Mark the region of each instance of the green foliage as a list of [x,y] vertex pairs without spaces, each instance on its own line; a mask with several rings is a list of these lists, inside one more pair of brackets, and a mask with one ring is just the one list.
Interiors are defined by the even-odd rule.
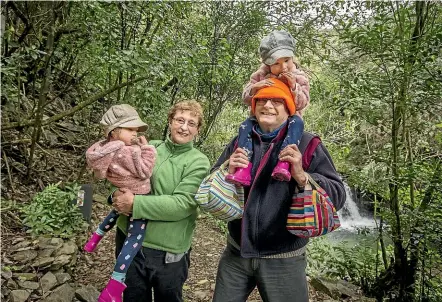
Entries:
[[376,268],[374,264],[376,263],[376,254],[372,246],[368,246],[362,238],[360,242],[351,245],[349,242],[343,241],[335,245],[330,243],[326,237],[311,238],[308,248],[308,259],[307,271],[314,276],[318,276],[325,275],[334,278],[345,279],[353,283],[364,286],[369,283],[373,283],[376,277]]
[[224,236],[227,236],[228,232],[228,226],[227,222],[224,221],[214,217],[214,216],[209,213],[204,213],[205,217],[211,221],[211,224],[214,224],[218,229]]
[[81,187],[75,184],[68,185],[62,190],[55,184],[50,184],[41,192],[37,193],[35,197],[31,200],[30,204],[24,207],[23,210],[25,217],[23,223],[30,228],[27,232],[35,236],[40,235],[47,235],[56,236],[64,238],[69,238],[74,236],[79,232],[83,231],[87,225],[84,221],[82,215],[77,206],[73,205],[72,201],[77,198],[78,190]]
[[[22,174],[30,153],[27,141],[37,139],[37,151],[50,146],[72,147],[79,156],[99,135],[98,121],[108,107],[116,103],[129,103],[135,106],[144,120],[149,124],[149,138],[161,139],[167,125],[166,117],[170,105],[182,99],[196,99],[204,106],[206,125],[201,132],[197,144],[213,164],[249,113],[241,101],[241,91],[249,76],[259,65],[258,45],[263,34],[273,29],[288,29],[297,40],[296,56],[311,78],[311,104],[304,116],[307,130],[318,133],[330,152],[337,168],[351,185],[373,197],[376,209],[386,225],[384,236],[396,239],[397,249],[403,249],[407,258],[418,257],[418,265],[410,274],[417,273],[415,283],[422,287],[415,292],[440,288],[429,266],[441,271],[441,260],[434,255],[441,250],[442,201],[440,171],[442,143],[442,102],[442,63],[440,50],[442,43],[442,8],[438,3],[429,1],[384,2],[320,1],[178,2],[154,1],[112,2],[63,2],[57,3],[8,1],[1,7],[5,23],[2,39],[1,75],[2,125],[34,119],[38,116],[46,119],[77,106],[85,100],[122,82],[143,76],[147,79],[108,94],[64,121],[87,129],[70,134],[54,123],[45,127],[40,138],[31,137],[34,126],[2,131],[2,141],[7,143],[2,150],[10,161],[12,174]],[[312,246],[324,249],[323,255],[312,252],[313,260],[324,257],[334,276],[371,279],[375,262],[361,250],[351,254],[347,249],[318,244],[313,239]],[[56,214],[53,206],[37,203],[37,195],[28,211],[27,223],[41,234],[70,223],[49,217]],[[51,28],[55,31],[54,50],[47,65],[44,60],[48,52],[46,45]],[[48,92],[41,90],[45,72],[49,67],[51,75]],[[36,164],[51,163],[43,152]],[[44,97],[42,114],[37,112],[40,97]],[[320,271],[325,267],[319,262],[310,269]],[[225,223],[217,222],[221,230],[225,231]],[[435,292],[430,292],[426,296],[441,297]],[[54,195],[63,194],[52,187]],[[47,183],[47,175],[38,178]],[[44,171],[53,171],[52,167],[45,167]]]

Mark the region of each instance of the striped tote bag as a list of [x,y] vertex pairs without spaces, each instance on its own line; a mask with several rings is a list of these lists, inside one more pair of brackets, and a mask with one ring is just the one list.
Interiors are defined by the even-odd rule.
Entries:
[[324,235],[334,230],[340,226],[340,222],[335,208],[330,198],[326,192],[309,176],[309,181],[302,192],[296,187],[292,200],[287,220],[287,230],[294,235],[301,237],[314,237]]
[[228,173],[228,160],[220,166],[220,167],[205,178],[202,182],[194,198],[202,209],[210,213],[217,218],[228,222],[233,220],[242,218],[244,205],[244,190],[242,186],[236,186],[225,181],[225,177]]

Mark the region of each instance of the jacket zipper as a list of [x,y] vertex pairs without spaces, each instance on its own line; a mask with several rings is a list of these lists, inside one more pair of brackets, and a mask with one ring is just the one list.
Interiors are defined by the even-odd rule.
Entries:
[[[258,177],[263,168],[267,162],[274,145],[274,143],[271,143],[270,146],[264,156],[261,160],[256,175],[255,175],[253,183],[249,191],[249,195],[245,204],[244,209],[244,213],[245,211],[250,197],[250,193],[255,186],[255,181]],[[243,218],[241,225],[241,242],[240,246],[242,250],[243,242],[243,236],[242,236],[244,229],[244,220]],[[258,216],[258,215],[255,215],[255,221],[257,224]],[[257,242],[257,235],[255,235],[255,239]],[[259,205],[258,203],[257,212],[259,209]],[[254,233],[256,233],[256,230],[253,230]],[[258,253],[258,258],[259,256],[259,251]]]

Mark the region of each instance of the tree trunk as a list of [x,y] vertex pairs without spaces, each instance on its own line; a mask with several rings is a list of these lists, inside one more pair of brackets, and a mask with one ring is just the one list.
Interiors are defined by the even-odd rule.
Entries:
[[55,2],[48,2],[48,11],[51,12],[51,18],[47,40],[46,47],[46,52],[44,64],[45,71],[45,75],[43,79],[40,91],[38,103],[37,108],[35,115],[36,117],[33,130],[31,147],[27,165],[27,174],[26,176],[29,181],[30,178],[34,157],[35,149],[40,137],[42,124],[42,120],[44,111],[44,105],[46,102],[47,96],[49,89],[51,78],[52,67],[51,66],[50,61],[53,54],[56,13],[54,8],[55,6]]

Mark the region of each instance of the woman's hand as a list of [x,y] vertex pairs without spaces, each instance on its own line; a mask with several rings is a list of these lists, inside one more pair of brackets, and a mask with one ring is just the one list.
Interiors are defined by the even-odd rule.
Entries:
[[235,173],[236,169],[239,168],[245,168],[248,166],[249,162],[247,155],[247,153],[244,149],[240,148],[237,148],[234,152],[229,159],[229,174],[231,174]]
[[113,201],[112,205],[119,213],[127,216],[131,214],[133,209],[134,198],[134,194],[129,190],[125,188],[120,188],[120,189],[114,192],[112,200]]
[[290,172],[292,177],[299,185],[304,186],[307,181],[307,176],[302,166],[302,155],[298,148],[296,144],[289,145],[281,151],[279,156],[279,160],[289,162],[291,166],[291,170]]
[[256,94],[259,90],[265,87],[268,87],[273,85],[273,82],[268,79],[263,79],[265,80],[262,80],[253,84],[251,87],[250,94],[252,96]]

